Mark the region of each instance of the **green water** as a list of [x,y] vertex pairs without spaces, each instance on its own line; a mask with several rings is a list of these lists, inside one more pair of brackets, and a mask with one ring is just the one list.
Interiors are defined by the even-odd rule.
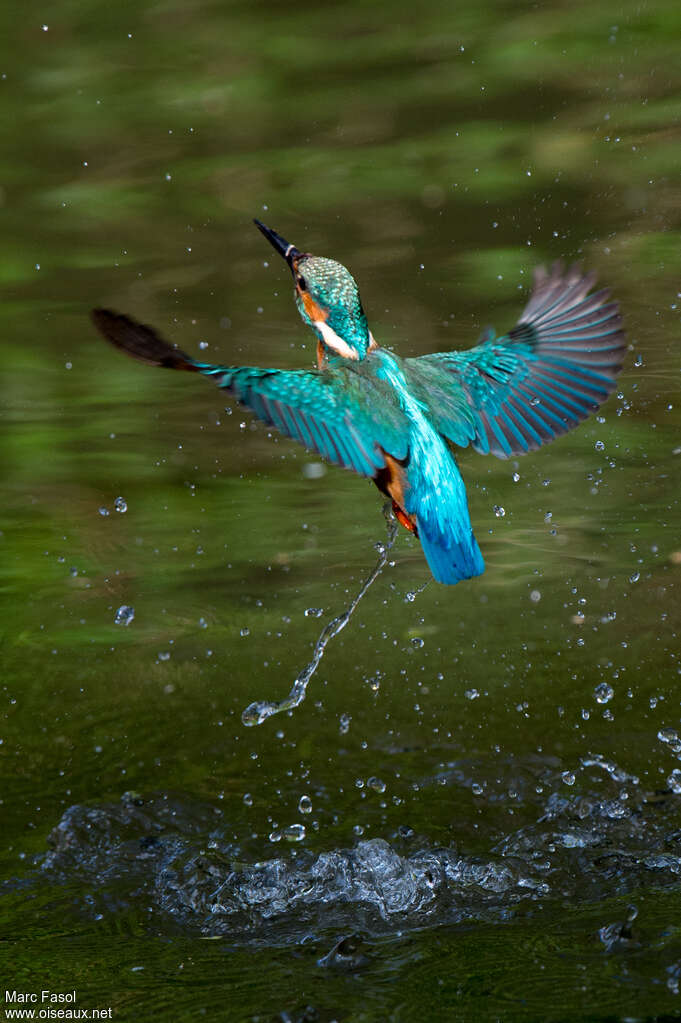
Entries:
[[[679,4],[675,3],[428,4],[143,3],[134,6],[60,0],[48,9],[31,1],[0,10],[0,292],[2,296],[1,755],[2,972],[4,989],[77,991],[80,1007],[112,1006],[117,1019],[329,1020],[644,1019],[680,1013],[679,838],[678,758],[671,730],[680,732],[679,582],[681,570],[680,458]],[[207,360],[292,367],[310,366],[315,350],[293,307],[289,273],[251,224],[257,215],[303,249],[340,259],[355,273],[374,335],[406,356],[471,345],[488,322],[506,330],[522,309],[534,264],[560,258],[584,261],[621,303],[630,350],[618,390],[595,420],[517,463],[461,452],[473,523],[488,566],[484,577],[449,589],[430,582],[419,546],[402,532],[393,559],[326,654],[301,708],[247,730],[240,715],[251,700],[283,698],[325,623],[345,607],[373,564],[385,529],[374,487],[336,468],[318,477],[317,458],[258,427],[201,380],[149,370],[120,356],[98,339],[87,317],[93,305],[125,310]],[[427,925],[375,926],[351,915],[326,929],[284,916],[282,927],[217,937],[142,902],[78,877],[40,880],[49,834],[71,805],[111,806],[129,791],[215,807],[221,840],[245,863],[351,848],[370,838],[454,850],[465,859],[502,857],[513,834],[513,863],[535,864],[533,840],[521,855],[516,836],[542,819],[550,797],[662,801],[658,861],[632,858],[609,873],[571,853],[552,865],[548,891],[489,914],[482,903],[463,921],[437,908]],[[366,943],[366,962],[345,972],[318,965],[340,936],[353,931]],[[630,903],[638,909],[633,939],[610,949],[598,931],[626,917]],[[305,824],[305,839],[294,846],[270,839],[291,824]],[[113,623],[122,604],[136,609],[129,627]],[[194,831],[208,849],[212,833],[201,817]]]

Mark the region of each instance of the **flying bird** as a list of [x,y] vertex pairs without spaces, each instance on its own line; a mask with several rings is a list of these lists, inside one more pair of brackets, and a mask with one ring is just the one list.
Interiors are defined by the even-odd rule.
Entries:
[[470,445],[478,452],[506,458],[531,452],[577,425],[600,406],[613,390],[626,348],[618,306],[605,290],[591,293],[595,274],[582,274],[577,264],[565,269],[561,263],[536,268],[531,296],[516,326],[499,338],[489,327],[473,349],[402,358],[377,343],[369,329],[356,282],[348,270],[337,261],[303,252],[256,219],[257,227],[287,263],[292,274],[297,311],[317,337],[317,368],[293,370],[215,365],[198,360],[164,341],[155,330],[105,308],[92,311],[93,321],[106,340],[146,364],[203,374],[265,422],[328,460],[369,478],[390,498],[398,521],[419,538],[434,579],[451,585],[484,572],[484,561],[470,522],[465,486],[453,451]]

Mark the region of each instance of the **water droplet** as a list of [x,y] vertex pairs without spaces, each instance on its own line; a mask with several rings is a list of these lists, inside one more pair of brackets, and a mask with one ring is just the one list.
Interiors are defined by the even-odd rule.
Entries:
[[326,474],[327,469],[323,462],[311,462],[303,465],[302,470],[303,476],[308,479],[313,480],[320,479]]
[[465,691],[465,697],[470,700],[474,700],[480,697],[480,693],[476,688],[472,688]]
[[249,727],[261,724],[271,716],[276,710],[273,704],[265,702],[252,702],[242,713],[241,719],[244,726]]
[[514,472],[512,476],[512,480],[516,483],[520,481],[520,475],[518,472]]
[[170,652],[159,652],[157,656],[159,661],[166,661],[170,660],[171,655]]
[[640,580],[640,573],[639,571],[635,571],[629,578],[629,583],[634,584]]
[[384,793],[386,790],[386,783],[381,779],[375,776],[372,776],[367,779],[366,787],[380,794]]
[[541,597],[541,591],[535,589],[530,592],[530,600],[534,603],[540,602]]
[[246,792],[243,797],[243,804],[250,808],[253,804],[253,798],[251,793]]
[[675,767],[671,772],[667,779],[667,783],[674,794],[681,794],[681,769]]
[[198,624],[200,628],[205,629],[208,627],[208,623],[204,617],[200,617],[198,623]]
[[413,647],[418,649],[423,647],[425,640],[421,637],[413,637],[411,640],[411,644]]
[[495,505],[493,509],[496,517],[500,518],[505,516],[505,509],[501,506]]
[[240,629],[240,636],[245,637],[249,636],[250,634],[250,629],[245,626]]
[[416,593],[412,591],[408,591],[405,595],[404,600],[406,602],[414,602],[416,598]]
[[298,811],[302,814],[307,814],[311,813],[312,809],[312,802],[309,796],[304,795],[300,797],[298,804]]
[[471,786],[471,790],[473,794],[478,796],[483,793],[483,787],[480,783],[474,782]]
[[106,507],[103,506],[98,509],[99,514],[104,517],[109,516],[110,512],[109,511]]
[[596,701],[601,704],[607,703],[614,697],[614,691],[613,687],[606,683],[601,683],[595,687],[594,694]]
[[129,625],[133,620],[135,616],[135,611],[132,606],[122,605],[117,610],[114,621],[118,625]]
[[677,732],[671,728],[658,730],[657,736],[658,740],[668,745],[673,752],[677,753],[681,752],[681,740]]
[[305,826],[301,824],[292,824],[283,829],[282,834],[285,839],[290,842],[300,842],[305,838],[306,832]]
[[324,612],[322,608],[308,607],[304,613],[305,617],[311,617],[318,618],[322,616]]
[[594,446],[596,451],[602,451],[605,449],[605,445],[603,441],[599,440],[597,441],[596,441]]
[[339,723],[339,730],[340,734],[344,735],[348,733],[350,725],[351,720],[351,716],[345,713],[340,716]]
[[574,773],[569,771],[564,771],[561,776],[562,780],[565,784],[569,786],[573,786],[576,782],[576,778]]
[[114,507],[117,513],[123,513],[127,512],[128,508],[127,502],[125,500],[122,496],[117,496],[114,502]]
[[537,396],[533,396],[535,397],[531,398],[529,404],[534,407],[540,404],[541,399]]

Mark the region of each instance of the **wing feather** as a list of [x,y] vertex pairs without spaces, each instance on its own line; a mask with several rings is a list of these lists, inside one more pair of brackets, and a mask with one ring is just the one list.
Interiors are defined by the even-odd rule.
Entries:
[[453,443],[505,458],[535,449],[581,422],[604,402],[613,389],[624,358],[625,345],[619,309],[607,289],[589,294],[595,279],[593,274],[582,275],[576,264],[566,270],[558,262],[548,271],[540,266],[535,272],[534,289],[519,322],[507,335],[496,339],[492,330],[486,330],[480,343],[470,351],[439,353],[405,361],[406,371],[417,397],[427,405],[435,427]]
[[374,477],[386,464],[386,453],[397,459],[406,459],[408,440],[407,421],[392,388],[373,373],[371,355],[359,363],[337,358],[327,368],[312,370],[286,370],[220,366],[201,362],[169,344],[153,329],[123,315],[99,308],[93,311],[93,321],[107,340],[131,356],[149,364],[201,373],[212,380],[265,423],[316,452],[329,461],[353,470],[363,476]]

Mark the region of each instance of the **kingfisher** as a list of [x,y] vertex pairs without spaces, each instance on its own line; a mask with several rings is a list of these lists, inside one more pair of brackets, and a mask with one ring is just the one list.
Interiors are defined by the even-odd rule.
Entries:
[[465,487],[455,456],[455,448],[471,445],[477,452],[505,459],[532,451],[575,426],[600,407],[613,389],[624,358],[625,346],[619,309],[607,290],[592,292],[595,274],[583,274],[578,265],[536,268],[530,298],[516,326],[500,337],[488,327],[473,348],[405,358],[378,344],[370,330],[355,279],[340,262],[303,252],[257,219],[253,222],[290,267],[298,312],[317,337],[317,368],[291,370],[219,365],[199,361],[162,339],[153,328],[106,309],[92,310],[93,323],[108,341],[143,363],[202,374],[267,424],[333,463],[370,478],[391,501],[396,519],[419,539],[432,574],[439,583],[452,584],[482,574],[485,564],[471,525]]

